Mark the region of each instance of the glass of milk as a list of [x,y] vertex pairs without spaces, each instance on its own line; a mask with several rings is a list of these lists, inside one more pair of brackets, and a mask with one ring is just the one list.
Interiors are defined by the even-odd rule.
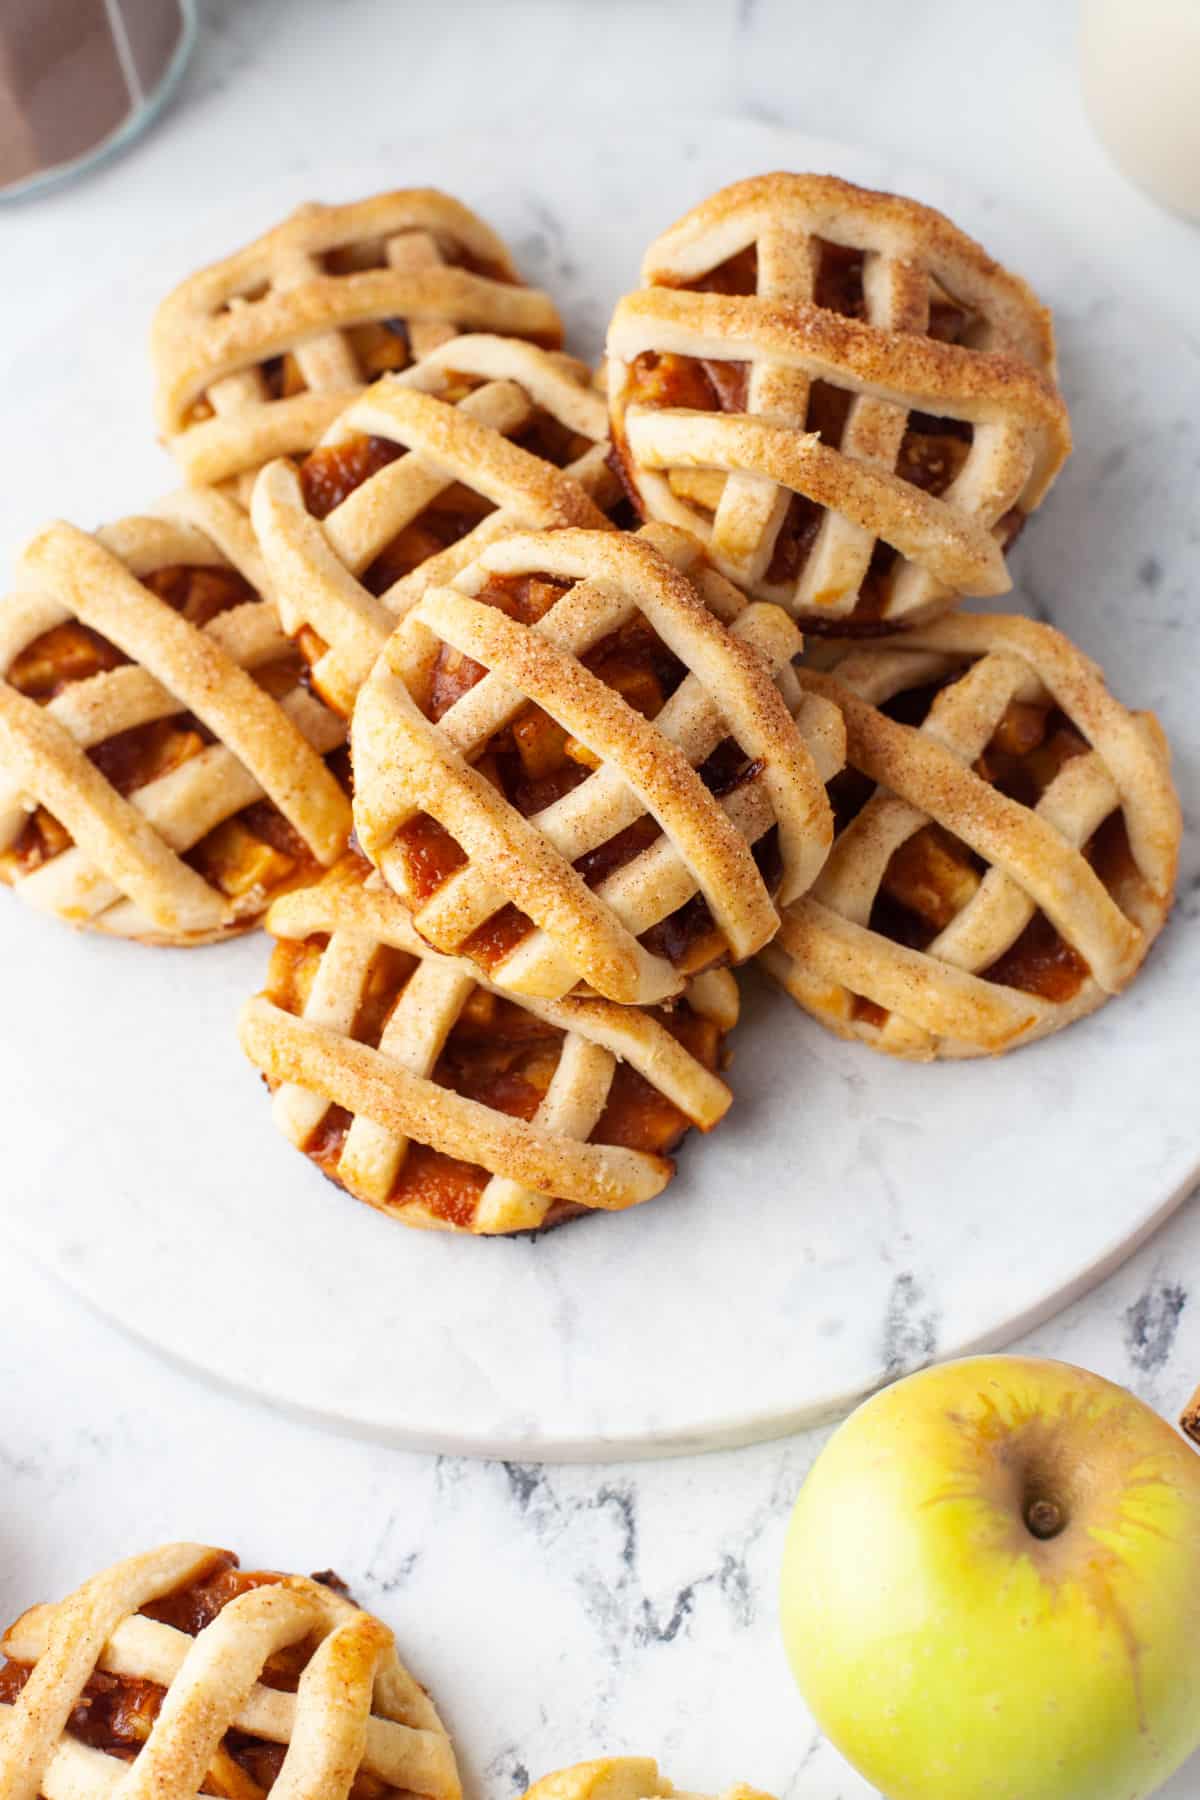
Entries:
[[1083,94],[1094,128],[1123,172],[1159,203],[1189,218],[1200,219],[1200,0],[1081,0],[1080,51]]

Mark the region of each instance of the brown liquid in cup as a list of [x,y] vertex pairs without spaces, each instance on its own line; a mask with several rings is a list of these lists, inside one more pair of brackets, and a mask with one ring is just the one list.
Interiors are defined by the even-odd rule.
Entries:
[[186,33],[186,21],[180,0],[77,0],[2,0],[0,7],[0,193],[89,157],[148,109],[159,90]]

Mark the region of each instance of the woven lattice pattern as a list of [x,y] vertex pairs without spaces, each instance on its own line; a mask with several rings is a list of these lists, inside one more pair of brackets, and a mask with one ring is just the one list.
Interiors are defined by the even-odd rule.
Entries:
[[[201,1791],[234,1796],[262,1792],[263,1780],[281,1800],[305,1796],[344,1800],[361,1777],[377,1795],[414,1794],[433,1800],[458,1800],[460,1790],[452,1747],[430,1700],[400,1662],[388,1627],[318,1581],[295,1576],[258,1575],[229,1580],[236,1559],[205,1545],[173,1544],[132,1558],[96,1576],[59,1604],[32,1608],[6,1634],[2,1645],[11,1662],[0,1674],[6,1684],[16,1672],[28,1675],[12,1703],[0,1705],[0,1790],[8,1800],[175,1800],[188,1800]],[[224,1578],[233,1595],[195,1635],[154,1614],[208,1617],[214,1582]]]
[[607,464],[606,409],[585,365],[514,340],[479,334],[455,339],[400,375],[381,380],[339,417],[298,475],[289,462],[277,461],[261,472],[251,506],[259,539],[279,589],[283,621],[312,662],[314,684],[335,708],[349,716],[356,694],[392,630],[428,585],[451,581],[486,545],[514,530],[606,526],[605,511],[618,498],[618,484]]
[[1066,411],[1056,388],[1050,318],[1028,289],[940,215],[911,201],[858,189],[834,178],[779,174],[738,183],[698,206],[649,248],[642,289],[619,302],[608,335],[608,371],[614,441],[642,514],[698,532],[721,572],[756,596],[779,601],[811,628],[880,632],[942,612],[961,595],[997,595],[1011,586],[1002,551],[1049,488],[1070,447]]
[[826,865],[810,892],[792,908],[762,961],[802,1005],[840,1034],[913,1059],[994,1053],[1062,1028],[1129,984],[1167,916],[1175,881],[1181,822],[1164,738],[1153,715],[1129,713],[1106,689],[1101,672],[1056,630],[1019,617],[960,615],[906,635],[901,643],[849,651],[830,672],[801,671],[804,689],[836,700],[846,719],[850,771],[834,789],[841,827]]
[[825,783],[841,763],[841,726],[834,707],[805,703],[794,723],[786,703],[799,636],[780,608],[749,604],[708,566],[694,538],[652,525],[636,536],[576,531],[512,535],[490,545],[449,587],[429,588],[401,624],[362,691],[353,724],[357,836],[365,852],[414,911],[417,929],[435,948],[469,956],[510,991],[558,998],[580,984],[619,1002],[654,1004],[680,990],[686,975],[721,960],[743,961],[771,937],[779,924],[774,894],[793,899],[815,879],[833,834]]
[[707,1131],[723,1116],[732,1096],[715,1072],[721,1038],[737,1019],[737,993],[728,972],[699,978],[670,1021],[598,1000],[529,1001],[519,1008],[467,963],[433,953],[416,933],[402,904],[360,862],[279,901],[267,923],[280,940],[267,993],[248,1004],[240,1024],[243,1047],[274,1088],[274,1119],[285,1136],[351,1193],[408,1224],[492,1235],[534,1229],[588,1209],[623,1209],[658,1195],[674,1171],[667,1154],[691,1124]]
[[256,469],[272,457],[302,453],[312,447],[356,393],[385,371],[402,369],[461,331],[500,332],[554,347],[561,341],[561,321],[548,295],[522,285],[503,241],[466,207],[433,189],[389,193],[344,206],[307,205],[246,248],[187,279],[162,303],[151,334],[160,431],[191,482],[220,482]]
[[303,666],[266,598],[267,578],[248,520],[237,504],[212,490],[182,490],[150,516],[129,518],[92,536],[60,522],[37,536],[18,563],[16,589],[0,605],[0,873],[28,903],[74,924],[154,942],[185,944],[209,941],[253,924],[276,891],[338,859],[350,830],[349,797],[324,759],[343,742],[346,727],[300,683]]

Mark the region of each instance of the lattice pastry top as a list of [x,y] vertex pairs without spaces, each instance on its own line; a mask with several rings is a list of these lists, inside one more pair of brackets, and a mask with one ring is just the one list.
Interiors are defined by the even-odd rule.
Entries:
[[1029,289],[938,213],[903,198],[863,190],[831,177],[774,174],[734,184],[696,207],[652,245],[643,264],[643,289],[619,302],[608,335],[608,376],[614,443],[640,511],[700,533],[720,571],[753,594],[782,603],[809,628],[877,634],[947,609],[960,595],[996,595],[1009,589],[1003,549],[1045,494],[1070,449],[1067,412],[1056,388],[1051,320]]
[[308,450],[358,390],[386,371],[401,369],[462,329],[501,332],[554,347],[561,342],[561,320],[548,295],[523,285],[502,240],[463,204],[433,189],[391,192],[343,206],[305,205],[254,243],[185,280],[160,306],[151,332],[159,429],[191,482],[217,483],[279,456]]
[[451,1743],[428,1696],[399,1661],[390,1629],[352,1604],[334,1575],[312,1578],[239,1570],[234,1556],[207,1546],[181,1542],[135,1556],[89,1580],[61,1603],[33,1607],[6,1632],[2,1647],[10,1660],[0,1671],[0,1794],[11,1800],[191,1800],[201,1791],[235,1800],[260,1800],[269,1789],[281,1800],[346,1800],[351,1793],[458,1800],[461,1792]]
[[[576,1765],[543,1777],[528,1790],[524,1800],[704,1800],[701,1796],[684,1793],[662,1776],[654,1759],[632,1756],[601,1758]],[[738,1782],[723,1792],[719,1800],[770,1800],[770,1796]]]
[[211,941],[252,925],[275,892],[337,860],[350,834],[350,805],[345,789],[325,760],[345,739],[345,725],[301,685],[303,665],[264,595],[267,580],[247,516],[233,501],[212,490],[182,490],[149,516],[128,518],[93,535],[59,522],[37,536],[19,561],[16,590],[0,603],[0,876],[32,904],[73,924],[149,942],[185,945]]
[[348,717],[356,694],[395,625],[431,582],[448,582],[492,540],[515,528],[605,527],[603,508],[618,499],[619,485],[607,464],[606,409],[584,363],[511,339],[471,334],[448,343],[402,374],[379,381],[338,418],[299,472],[283,460],[268,465],[255,486],[252,507],[258,537],[280,592],[281,617],[312,665],[314,686],[334,707]]
[[722,1038],[737,1020],[737,987],[727,970],[700,977],[670,1014],[656,1014],[595,999],[531,1000],[519,1006],[465,962],[432,952],[417,934],[403,905],[359,859],[349,859],[319,884],[284,896],[269,914],[269,927],[279,937],[265,994],[247,1005],[241,1023],[242,1045],[274,1089],[274,1115],[282,1132],[346,1190],[407,1224],[493,1235],[547,1226],[591,1209],[623,1209],[658,1195],[674,1173],[669,1153],[692,1124],[708,1130],[724,1115],[732,1096],[717,1074]]
[[845,712],[849,769],[832,788],[840,833],[815,887],[791,911],[762,960],[802,1005],[837,1032],[900,1056],[923,1059],[995,1053],[1058,1030],[1127,986],[1166,919],[1173,895],[1181,825],[1166,743],[1153,715],[1129,712],[1107,692],[1100,670],[1057,631],[1023,618],[964,614],[842,658],[832,675],[802,670],[804,688],[834,698]]
[[580,984],[619,1002],[653,1004],[680,990],[687,973],[754,954],[778,929],[775,893],[785,902],[808,888],[825,858],[833,827],[824,783],[841,764],[841,723],[834,707],[806,702],[795,725],[785,703],[800,637],[780,608],[749,604],[709,567],[696,540],[667,527],[647,526],[638,535],[574,531],[519,533],[493,543],[448,587],[430,587],[393,635],[361,693],[352,725],[356,834],[365,853],[412,908],[420,935],[440,950],[466,955],[508,991],[558,998]]

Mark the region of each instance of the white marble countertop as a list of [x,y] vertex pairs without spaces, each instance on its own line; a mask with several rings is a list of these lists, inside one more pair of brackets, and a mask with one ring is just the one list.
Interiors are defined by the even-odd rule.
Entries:
[[[743,1778],[790,1800],[849,1800],[868,1791],[815,1733],[790,1685],[776,1637],[774,1590],[787,1508],[822,1436],[674,1463],[545,1469],[413,1456],[329,1436],[202,1387],[103,1325],[10,1250],[0,1329],[0,1615],[61,1592],[103,1562],[169,1536],[194,1536],[238,1548],[248,1560],[304,1569],[333,1565],[397,1630],[405,1654],[445,1707],[471,1792],[505,1797],[551,1767],[608,1749],[656,1753],[675,1782],[704,1790]],[[178,99],[150,138],[103,170],[43,201],[0,211],[7,281],[0,293],[0,343],[19,346],[95,293],[119,287],[159,240],[178,237],[187,205],[218,205],[222,184],[287,175],[318,192],[322,158],[379,163],[384,184],[393,148],[415,134],[534,118],[549,103],[558,119],[620,109],[746,114],[955,166],[991,197],[1061,223],[1100,265],[1196,339],[1200,233],[1156,210],[1114,172],[1087,129],[1074,76],[1074,8],[1056,0],[1012,0],[1001,10],[930,0],[901,9],[855,0],[819,12],[784,0],[452,0],[424,10],[392,0],[219,0],[206,8],[198,53]],[[1092,1366],[1174,1415],[1200,1376],[1200,1315],[1191,1299],[1190,1256],[1200,1253],[1200,1208],[1193,1202],[1121,1272],[1023,1346]],[[1174,1800],[1200,1792],[1195,1764],[1170,1786]]]

